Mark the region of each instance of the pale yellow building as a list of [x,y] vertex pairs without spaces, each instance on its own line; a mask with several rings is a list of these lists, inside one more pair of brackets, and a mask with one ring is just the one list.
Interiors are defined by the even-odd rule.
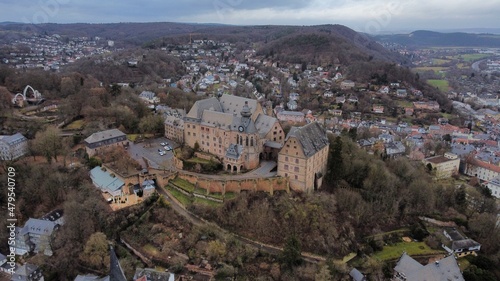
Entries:
[[424,159],[423,162],[426,167],[429,163],[431,165],[436,179],[440,179],[447,178],[451,177],[453,174],[457,174],[459,169],[460,161],[457,155],[450,153],[446,153],[442,156],[436,156]]
[[196,102],[183,120],[184,124],[183,136],[185,144],[191,147],[199,146],[200,150],[214,155],[223,161],[224,167],[227,171],[237,172],[257,168],[261,160],[277,160],[278,153],[284,143],[285,137],[283,129],[276,118],[264,114],[262,107],[256,100],[230,95],[223,95],[220,97],[201,100]]
[[290,189],[309,192],[318,189],[322,185],[322,180],[326,173],[329,147],[329,141],[327,137],[326,130],[316,121],[302,127],[292,127],[286,138],[285,144],[279,153],[278,162],[278,175],[284,177],[289,177]]

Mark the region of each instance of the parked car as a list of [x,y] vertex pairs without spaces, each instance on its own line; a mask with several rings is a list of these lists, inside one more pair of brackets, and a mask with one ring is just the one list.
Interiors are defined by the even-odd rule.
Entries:
[[163,142],[159,144],[162,146],[166,146],[168,144]]
[[167,145],[168,146],[165,146],[166,151],[171,151],[172,149],[172,147]]

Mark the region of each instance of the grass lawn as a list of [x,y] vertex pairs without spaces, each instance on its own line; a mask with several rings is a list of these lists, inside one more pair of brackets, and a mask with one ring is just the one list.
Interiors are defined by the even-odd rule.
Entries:
[[395,233],[399,233],[404,234],[408,233],[410,231],[409,228],[401,228],[403,229],[399,229],[387,232],[381,233],[374,235],[366,237],[367,238],[372,238],[381,237]]
[[192,157],[194,158],[191,158],[185,161],[193,163],[205,164],[209,164],[211,162],[208,160],[196,157]]
[[176,185],[176,186],[181,188],[190,193],[194,191],[195,190],[195,186],[189,182],[183,179],[179,178],[176,178],[171,181],[171,182]]
[[445,92],[448,91],[449,87],[449,85],[448,81],[444,80],[430,79],[426,82],[432,86],[439,88],[440,90]]
[[236,196],[236,194],[232,192],[226,192],[224,196],[224,199],[229,199],[227,200],[234,199]]
[[207,190],[202,188],[195,188],[193,192],[198,194],[205,195],[207,194]]
[[451,60],[439,59],[432,59],[432,60],[433,65],[437,65],[436,66],[443,64],[451,62],[449,61]]
[[192,198],[189,197],[182,193],[176,189],[170,186],[167,186],[168,191],[183,205],[186,206],[190,205],[192,202]]
[[436,250],[432,249],[423,242],[401,242],[395,244],[391,246],[384,246],[383,250],[374,254],[373,257],[379,260],[385,261],[399,258],[404,251],[409,255],[427,255],[444,253],[444,251]]
[[197,204],[207,205],[211,207],[218,207],[222,205],[222,204],[211,200],[195,197],[194,199],[194,203]]
[[65,127],[64,129],[71,130],[79,130],[83,129],[84,125],[85,125],[85,121],[83,119],[79,119],[72,122],[66,126]]
[[147,244],[143,246],[142,249],[147,253],[154,256],[158,256],[160,253],[160,251],[154,246],[150,244]]
[[458,258],[457,261],[459,265],[460,270],[463,271],[469,267],[470,266],[470,262],[464,257],[460,258]]
[[398,100],[397,102],[398,106],[403,107],[413,107],[413,102],[401,100]]
[[412,69],[414,72],[418,72],[433,71],[437,74],[439,74],[439,72],[444,70],[445,71],[449,68],[445,67],[435,66],[431,67],[429,66],[427,67],[417,67]]

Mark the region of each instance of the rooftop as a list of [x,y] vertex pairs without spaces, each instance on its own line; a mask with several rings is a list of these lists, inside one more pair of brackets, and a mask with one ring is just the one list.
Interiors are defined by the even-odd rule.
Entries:
[[98,132],[97,132],[93,134],[85,139],[85,142],[89,144],[99,142],[105,140],[111,139],[122,136],[126,136],[125,133],[124,133],[117,129],[112,129],[104,131]]

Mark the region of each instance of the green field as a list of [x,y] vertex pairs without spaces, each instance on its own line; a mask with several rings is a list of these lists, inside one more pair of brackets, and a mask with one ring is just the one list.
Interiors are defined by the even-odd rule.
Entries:
[[385,261],[397,259],[401,256],[404,251],[409,255],[428,255],[445,253],[444,251],[438,250],[433,250],[423,242],[401,242],[390,246],[384,246],[383,250],[374,254],[373,257],[379,260]]
[[425,66],[421,67],[416,67],[411,69],[415,72],[418,72],[433,71],[437,74],[441,73],[439,72],[441,71],[445,71],[449,68],[448,67],[434,66]]
[[451,60],[439,59],[432,59],[432,61],[433,65],[434,65],[438,66],[443,64],[451,62],[449,61]]
[[436,87],[442,91],[445,92],[449,90],[449,85],[448,81],[444,80],[430,79],[426,81],[428,82],[427,83],[435,87]]
[[69,130],[79,130],[83,129],[84,125],[85,125],[85,121],[82,119],[78,120],[76,120],[72,122],[66,126],[65,125],[64,129]]
[[170,186],[167,186],[167,189],[173,197],[175,197],[182,205],[187,206],[191,204],[192,200],[192,199],[176,189]]
[[475,61],[492,55],[490,54],[464,54],[466,55],[461,55],[462,60],[465,61],[469,62],[470,61]]
[[195,197],[194,199],[194,203],[197,204],[207,205],[211,207],[218,207],[222,205],[222,203],[217,202],[210,200],[202,198]]

